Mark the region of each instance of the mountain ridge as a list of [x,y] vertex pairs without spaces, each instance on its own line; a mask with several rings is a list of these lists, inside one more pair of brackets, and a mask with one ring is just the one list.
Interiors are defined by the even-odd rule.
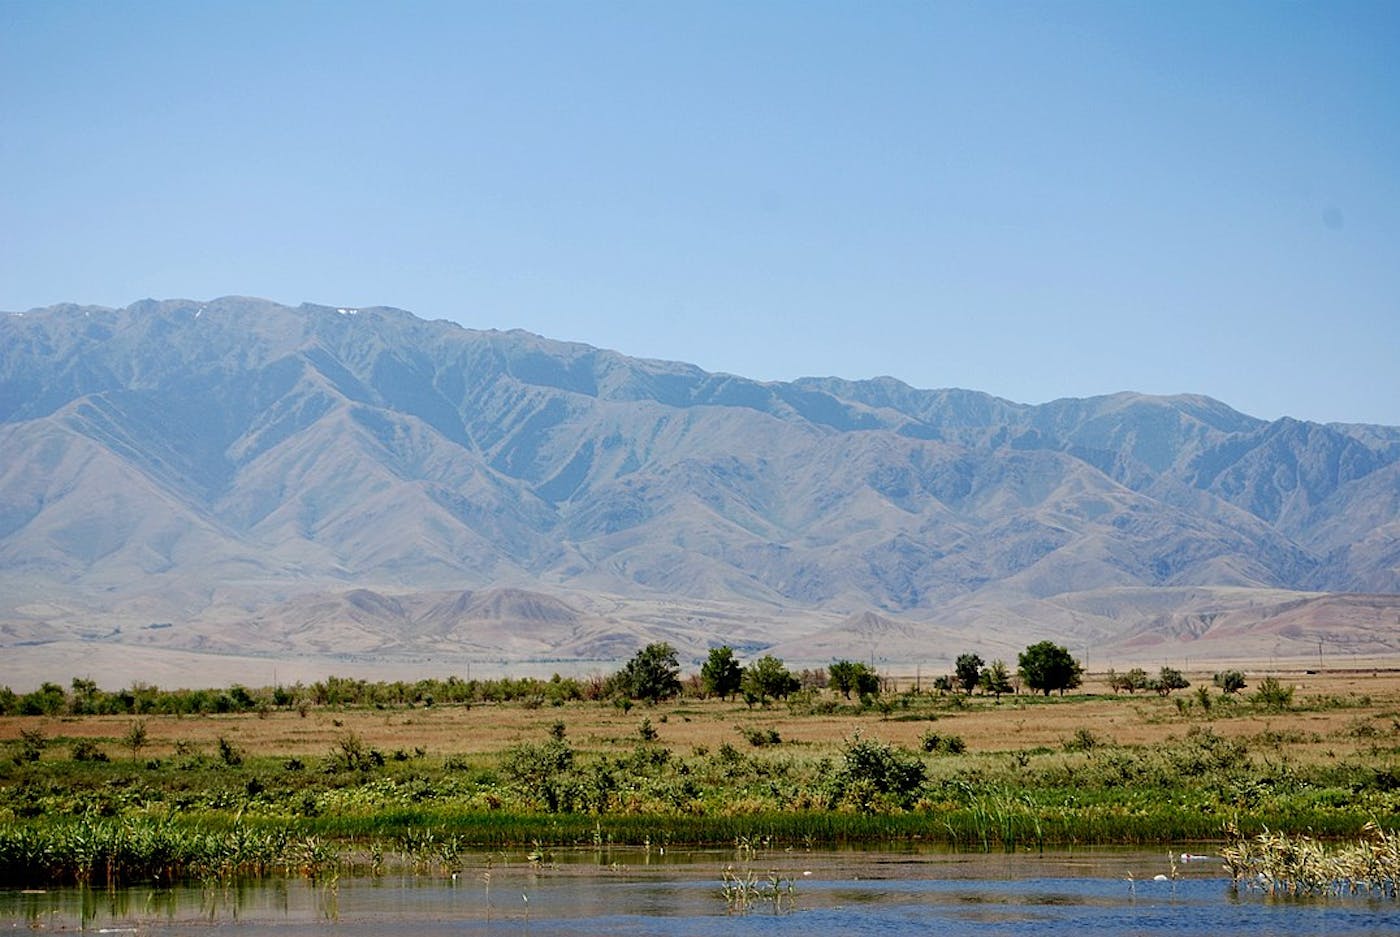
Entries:
[[[251,629],[268,648],[280,647],[267,614],[296,629],[294,597],[368,590],[409,597],[441,590],[516,589],[573,607],[614,605],[621,613],[577,620],[539,653],[628,646],[660,633],[698,653],[709,641],[764,642],[760,626],[731,637],[720,623],[745,618],[770,626],[772,647],[800,648],[805,633],[827,649],[843,623],[873,612],[947,635],[1006,626],[1008,640],[1039,633],[1112,645],[1133,628],[1163,627],[1160,611],[1110,619],[1059,612],[1097,589],[1198,587],[1217,591],[1400,594],[1400,428],[1254,418],[1196,393],[1160,397],[1130,392],[1028,405],[961,388],[920,390],[891,377],[763,382],[514,331],[477,330],[387,307],[284,306],[250,297],[210,300],[147,300],[119,309],[63,305],[0,316],[0,449],[13,454],[0,476],[0,631],[39,641],[171,618],[173,625],[143,635],[163,647],[187,649],[202,624]],[[673,598],[724,613],[702,625],[654,611]],[[76,611],[40,615],[34,596],[58,596]],[[1044,626],[1012,609],[1041,607]]]

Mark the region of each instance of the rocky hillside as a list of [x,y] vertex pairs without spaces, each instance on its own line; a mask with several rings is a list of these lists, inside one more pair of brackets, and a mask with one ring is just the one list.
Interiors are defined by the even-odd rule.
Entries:
[[[0,636],[15,647],[81,640],[166,648],[381,655],[436,652],[514,657],[614,657],[657,635],[698,651],[715,640],[799,650],[808,634],[828,657],[845,623],[877,611],[897,644],[927,633],[1008,641],[1048,632],[1065,640],[1139,646],[1153,634],[1205,638],[1182,622],[1330,593],[1400,594],[1400,428],[1257,420],[1206,397],[1111,396],[1027,406],[966,390],[918,390],[890,378],[765,383],[513,332],[475,331],[390,309],[288,308],[259,299],[226,298],[209,302],[147,301],[122,309],[63,306],[0,317]],[[1396,604],[1383,599],[1361,633],[1349,625],[1322,639],[1394,648]]]

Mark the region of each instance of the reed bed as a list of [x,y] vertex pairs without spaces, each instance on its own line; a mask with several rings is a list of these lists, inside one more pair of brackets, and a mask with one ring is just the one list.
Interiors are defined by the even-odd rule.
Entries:
[[1268,830],[1252,838],[1241,838],[1222,850],[1222,857],[1234,883],[1272,895],[1311,896],[1365,895],[1395,900],[1400,894],[1400,836],[1394,831],[1387,832],[1374,824],[1367,824],[1360,840],[1343,843],[1326,843],[1308,836],[1293,836]]
[[11,883],[40,883],[63,882],[110,885],[140,881],[208,880],[273,874],[321,876],[337,872],[342,856],[337,845],[311,836],[295,836],[284,830],[258,830],[238,824],[224,831],[185,826],[171,820],[142,818],[99,819],[82,818],[77,821],[21,824],[0,828],[0,878]]

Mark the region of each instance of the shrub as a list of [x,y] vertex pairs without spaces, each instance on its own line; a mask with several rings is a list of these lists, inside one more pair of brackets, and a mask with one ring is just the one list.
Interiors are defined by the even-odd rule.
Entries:
[[557,812],[565,805],[569,771],[573,767],[575,754],[571,747],[559,740],[550,740],[539,744],[524,744],[506,752],[502,765],[503,774],[527,796],[539,798],[549,812]]
[[1229,670],[1215,673],[1213,683],[1226,694],[1235,694],[1247,686],[1244,674],[1238,670]]
[[843,762],[832,776],[832,789],[835,801],[849,803],[866,811],[876,809],[882,799],[906,809],[913,801],[926,780],[927,766],[913,753],[879,741],[856,738],[847,743],[843,751]]
[[40,729],[21,729],[19,743],[14,758],[16,764],[37,762],[49,742]]
[[1101,744],[1099,737],[1088,728],[1081,727],[1077,729],[1073,738],[1065,742],[1063,746],[1066,752],[1090,752]]
[[1190,683],[1179,670],[1164,665],[1160,670],[1159,675],[1148,683],[1149,687],[1162,696],[1168,696],[1173,690],[1189,688]]
[[1197,726],[1189,730],[1183,745],[1168,752],[1168,758],[1179,776],[1198,776],[1214,771],[1245,768],[1247,764],[1248,747],[1244,742],[1227,739],[1217,735],[1210,729]]
[[221,735],[217,741],[217,745],[221,761],[226,765],[232,767],[240,766],[243,761],[243,753],[236,745]]
[[80,739],[74,742],[71,751],[71,757],[73,761],[80,762],[96,763],[110,761],[107,755],[92,739]]
[[1138,667],[1121,674],[1111,669],[1107,672],[1109,687],[1116,693],[1122,690],[1126,690],[1130,693],[1134,693],[1138,690],[1147,688],[1150,682],[1146,671]]
[[924,732],[919,740],[923,750],[930,753],[956,755],[964,753],[967,749],[964,741],[959,735],[941,735],[930,729]]
[[1295,687],[1289,686],[1285,687],[1277,678],[1270,676],[1262,679],[1251,698],[1251,702],[1260,708],[1275,711],[1287,709],[1291,705]]
[[145,747],[149,739],[148,731],[144,720],[139,719],[130,723],[127,733],[123,737],[123,744],[132,751],[133,761],[137,758],[141,748]]
[[327,772],[350,771],[368,772],[385,764],[385,758],[382,752],[366,745],[360,737],[353,733],[347,733],[339,739],[327,758],[326,767]]
[[739,731],[750,744],[755,747],[761,747],[775,745],[779,745],[781,741],[780,733],[775,729],[764,729],[756,727],[747,727],[739,726]]

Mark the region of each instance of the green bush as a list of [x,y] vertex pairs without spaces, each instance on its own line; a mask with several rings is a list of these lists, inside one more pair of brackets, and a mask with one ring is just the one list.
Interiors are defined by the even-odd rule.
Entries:
[[964,741],[959,735],[941,735],[929,729],[922,734],[920,741],[921,746],[924,751],[929,753],[957,755],[966,752],[966,746]]
[[1065,742],[1063,746],[1066,752],[1090,752],[1100,745],[1101,741],[1097,735],[1088,728],[1081,727],[1077,729],[1073,738]]
[[913,802],[927,778],[927,767],[914,753],[876,740],[861,739],[857,737],[846,744],[842,753],[842,763],[833,774],[831,787],[834,803],[846,803],[867,811],[875,810],[886,805],[908,808]]
[[1277,678],[1270,676],[1262,679],[1251,699],[1252,704],[1260,708],[1272,711],[1283,711],[1291,706],[1294,690],[1293,686],[1284,686]]
[[14,758],[15,764],[33,763],[39,760],[48,743],[47,739],[40,729],[22,729]]
[[747,727],[739,726],[739,731],[748,742],[754,747],[775,746],[781,743],[780,733],[775,729],[764,729],[756,727]]
[[217,745],[221,761],[227,766],[234,767],[240,766],[243,761],[243,753],[237,746],[225,737],[220,736],[217,741]]
[[110,761],[108,756],[92,739],[80,739],[75,741],[71,749],[71,759],[76,762],[98,763]]
[[562,741],[552,739],[538,744],[523,744],[507,751],[502,762],[502,772],[526,798],[537,799],[550,812],[557,812],[567,804],[567,794],[570,782],[569,773],[574,764],[575,754],[572,748]]
[[1215,673],[1213,683],[1226,694],[1235,694],[1247,686],[1244,674],[1238,670],[1229,670]]

